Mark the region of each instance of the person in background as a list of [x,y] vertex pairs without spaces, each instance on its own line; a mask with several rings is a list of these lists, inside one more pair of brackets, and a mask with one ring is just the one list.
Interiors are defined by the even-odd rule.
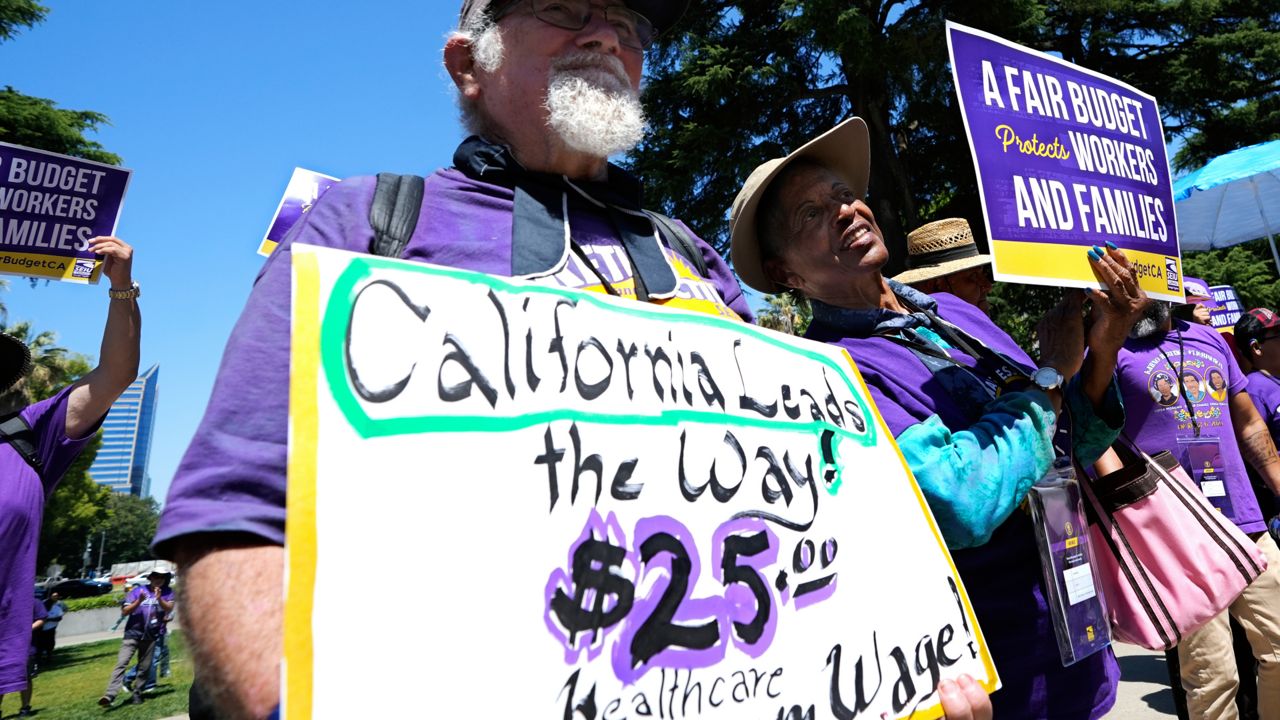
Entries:
[[1040,368],[977,307],[945,292],[931,297],[880,274],[889,256],[871,209],[863,201],[869,178],[869,148],[866,124],[853,117],[784,158],[767,161],[752,173],[731,207],[732,261],[743,282],[763,294],[794,290],[811,300],[814,316],[805,337],[840,347],[853,357],[881,414],[929,504],[971,598],[1004,686],[991,696],[995,718],[1100,718],[1114,703],[1120,669],[1110,648],[1063,668],[1052,624],[1030,515],[1018,509],[1034,483],[1044,477],[1056,459],[1053,438],[1060,411],[1070,407],[1076,458],[1088,464],[1113,442],[1125,418],[1113,377],[1115,356],[1142,304],[1135,276],[1122,252],[1080,251],[1109,293],[1092,293],[1094,321],[1086,334],[1082,314],[1083,294],[1071,293],[1042,323]]
[[46,613],[46,618],[37,636],[37,667],[47,664],[51,662],[56,643],[56,630],[66,610],[66,605],[62,602],[60,593],[53,591],[43,602]]
[[[144,682],[139,691],[143,693],[147,693],[157,687],[157,677],[166,678],[170,676],[170,656],[167,641],[167,632],[168,624],[172,621],[175,610],[171,609],[162,614],[154,645],[151,664],[144,678]],[[125,674],[124,687],[131,692],[134,684],[141,671],[142,659],[139,655],[135,665]],[[163,581],[162,590],[169,590],[173,576],[166,574]]]
[[[33,683],[36,672],[37,639],[45,620],[46,613],[42,602],[32,602],[32,621],[30,626],[26,670],[26,684],[20,691],[21,706],[17,717],[29,717],[32,713],[31,703],[33,692]],[[3,699],[5,693],[0,693],[0,703]],[[0,717],[4,716],[2,710],[0,710]]]
[[[121,614],[128,617],[123,641],[106,689],[98,704],[104,707],[111,705],[122,686],[127,669],[136,652],[139,661],[139,676],[146,677],[152,664],[154,646],[160,634],[164,616],[175,608],[174,593],[168,586],[168,580],[172,573],[166,570],[157,569],[150,572],[148,585],[135,587],[127,596]],[[142,704],[142,687],[134,686],[130,692],[132,704]]]
[[927,294],[946,292],[956,296],[988,314],[991,310],[988,296],[993,288],[991,256],[979,252],[968,222],[960,218],[949,218],[926,224],[908,234],[908,249],[907,270],[893,278],[896,282],[910,286]]
[[[1235,700],[1240,680],[1230,626],[1232,617],[1244,628],[1257,663],[1258,709],[1261,718],[1280,718],[1280,549],[1270,535],[1247,469],[1252,468],[1270,495],[1280,490],[1280,459],[1268,427],[1251,400],[1248,382],[1221,333],[1205,325],[1174,318],[1170,302],[1149,301],[1119,355],[1118,376],[1127,414],[1126,435],[1151,456],[1168,449],[1181,461],[1188,474],[1213,505],[1255,541],[1268,560],[1268,567],[1225,612],[1185,638],[1177,647],[1181,684],[1186,693],[1189,717],[1199,720],[1234,720],[1239,716]],[[1228,390],[1225,402],[1194,387],[1183,387],[1177,402],[1167,407],[1152,398],[1149,389],[1158,373],[1182,378],[1190,372],[1211,376],[1214,369],[1222,374]],[[1109,454],[1094,468],[1101,476],[1120,469],[1119,459]]]
[[1213,299],[1206,282],[1197,278],[1184,277],[1183,282],[1187,303],[1175,305],[1172,309],[1173,317],[1188,322],[1196,323],[1207,326],[1212,326],[1211,317],[1211,311],[1217,308],[1217,304]]
[[18,691],[27,685],[27,668],[31,631],[27,619],[32,604],[39,604],[32,591],[36,570],[37,547],[47,498],[52,494],[68,468],[93,437],[112,404],[138,376],[141,322],[138,301],[141,289],[131,276],[133,248],[116,237],[95,237],[87,249],[103,257],[102,276],[109,281],[107,318],[102,336],[98,365],[83,377],[47,399],[28,405],[22,382],[31,367],[30,348],[9,334],[0,333],[0,422],[6,423],[8,442],[0,443],[0,694]]

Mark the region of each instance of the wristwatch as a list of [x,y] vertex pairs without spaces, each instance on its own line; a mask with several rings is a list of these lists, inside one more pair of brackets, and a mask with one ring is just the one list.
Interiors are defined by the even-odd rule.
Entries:
[[1061,388],[1064,379],[1062,374],[1057,369],[1050,367],[1042,367],[1034,372],[1031,379],[1034,385],[1046,392]]
[[109,289],[109,297],[113,300],[129,300],[139,298],[141,294],[139,283],[135,280],[128,289],[122,290]]

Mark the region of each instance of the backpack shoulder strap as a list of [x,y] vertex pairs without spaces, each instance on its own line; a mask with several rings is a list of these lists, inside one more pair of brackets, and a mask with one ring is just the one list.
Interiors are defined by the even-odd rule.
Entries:
[[7,443],[27,462],[38,475],[43,475],[43,464],[37,452],[34,434],[27,422],[23,419],[20,413],[15,413],[0,420],[0,442]]
[[659,232],[667,241],[671,248],[693,264],[701,277],[706,278],[709,271],[707,264],[695,242],[673,219],[660,213],[646,210],[645,212],[654,223]]
[[421,176],[379,173],[369,214],[369,221],[375,233],[369,252],[375,255],[394,258],[399,258],[416,228],[424,193],[424,180]]

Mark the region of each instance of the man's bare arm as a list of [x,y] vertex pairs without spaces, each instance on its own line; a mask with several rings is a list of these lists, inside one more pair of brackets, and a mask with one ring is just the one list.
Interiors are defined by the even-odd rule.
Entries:
[[184,575],[181,590],[184,609],[183,624],[193,648],[198,676],[224,717],[239,720],[261,720],[279,704],[281,659],[283,648],[283,591],[284,549],[278,545],[254,544],[254,539],[235,543],[219,535],[196,535],[179,540],[175,555]]
[[1231,416],[1241,454],[1244,460],[1256,470],[1275,494],[1280,495],[1280,457],[1269,431],[1247,392],[1241,391],[1230,398],[1230,408]]

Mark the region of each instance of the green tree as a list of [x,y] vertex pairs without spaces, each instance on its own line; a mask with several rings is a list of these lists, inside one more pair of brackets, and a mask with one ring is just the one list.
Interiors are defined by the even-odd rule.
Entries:
[[105,549],[102,562],[106,568],[115,563],[130,562],[151,559],[149,545],[156,532],[159,516],[159,505],[153,497],[141,498],[121,493],[112,493],[110,500],[111,518],[105,529]]
[[[59,108],[53,100],[22,94],[9,85],[0,91],[0,141],[16,144],[115,165],[121,164],[120,157],[105,150],[99,142],[87,138],[86,134],[109,122],[106,116],[97,112]],[[23,27],[31,27],[45,19],[48,9],[31,0],[0,0],[0,41],[11,40]]]
[[1184,272],[1188,275],[1202,279],[1211,285],[1231,285],[1236,289],[1246,310],[1255,307],[1265,307],[1275,310],[1280,309],[1280,279],[1266,240],[1264,239],[1234,246],[1230,248],[1199,253],[1190,253],[1184,256]]
[[939,217],[966,217],[979,237],[986,237],[970,153],[954,98],[944,34],[944,18],[976,27],[1134,84],[1159,99],[1169,136],[1187,141],[1182,161],[1191,165],[1208,154],[1266,139],[1280,131],[1280,5],[1273,0],[991,0],[979,3],[954,0],[708,0],[693,4],[677,31],[661,38],[651,51],[645,104],[654,130],[631,159],[663,207],[701,231],[722,252],[727,244],[726,210],[753,166],[793,148],[851,114],[863,117],[870,127],[872,176],[868,199],[893,254],[890,273],[900,268],[906,231]]
[[0,41],[12,39],[22,27],[30,27],[42,21],[47,14],[48,9],[32,0],[0,0]]

